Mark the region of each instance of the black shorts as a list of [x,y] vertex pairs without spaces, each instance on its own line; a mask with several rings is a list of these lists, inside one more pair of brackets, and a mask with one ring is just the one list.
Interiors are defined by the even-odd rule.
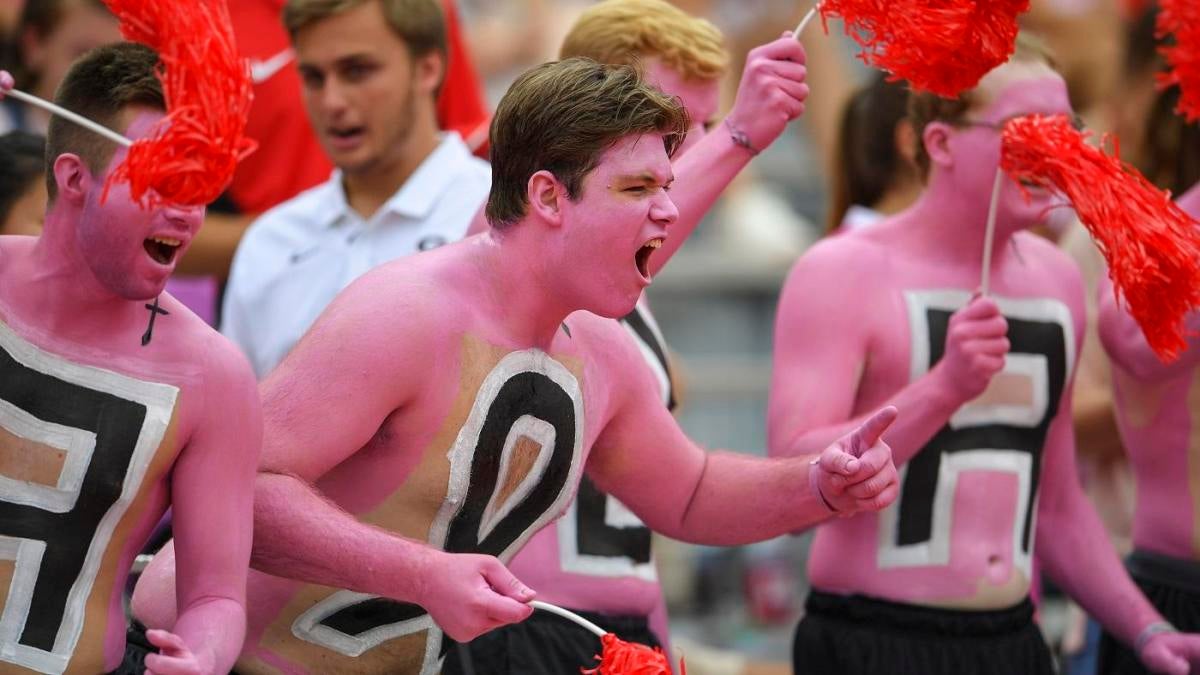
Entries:
[[[581,668],[596,667],[601,649],[600,639],[589,631],[566,619],[544,611],[536,611],[528,620],[494,630],[466,644],[451,644],[442,669],[442,675],[569,675],[579,673]],[[571,610],[624,640],[654,647],[661,644],[649,628],[646,617],[617,617]]]
[[[1133,579],[1156,609],[1180,631],[1191,632],[1200,631],[1200,564],[1194,561],[1177,559],[1139,550],[1131,554],[1125,564]],[[1101,639],[1097,674],[1102,675],[1128,675],[1149,673],[1131,648],[1105,632]]]
[[[146,628],[137,621],[133,619],[127,629],[125,656],[120,666],[108,675],[142,675],[146,672],[145,659],[147,655],[159,653],[157,649],[146,638]],[[237,675],[232,671],[230,675]]]
[[133,619],[127,629],[127,633],[124,658],[120,666],[108,675],[144,675],[146,668],[144,662],[147,655],[157,653],[157,649],[147,640],[145,627]]
[[1011,608],[993,611],[971,611],[930,608],[855,596],[843,596],[813,590],[808,597],[805,617],[798,626],[793,647],[793,667],[796,675],[1050,675],[1055,672],[1050,652],[1039,629],[1033,621],[1034,607],[1028,599]]

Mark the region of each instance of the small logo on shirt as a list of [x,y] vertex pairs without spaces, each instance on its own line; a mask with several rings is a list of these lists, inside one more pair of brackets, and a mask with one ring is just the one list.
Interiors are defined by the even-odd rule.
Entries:
[[318,246],[313,246],[300,251],[294,252],[290,255],[290,260],[291,264],[296,264],[316,253],[320,250]]
[[445,245],[450,242],[443,236],[435,234],[426,236],[418,241],[417,248],[420,251],[428,251]]
[[253,82],[257,84],[265,82],[271,78],[293,60],[294,56],[294,52],[289,48],[279,52],[266,60],[254,59],[250,59],[251,78]]

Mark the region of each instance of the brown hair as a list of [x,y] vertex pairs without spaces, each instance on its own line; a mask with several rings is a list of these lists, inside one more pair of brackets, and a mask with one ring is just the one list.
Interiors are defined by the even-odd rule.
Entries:
[[[55,103],[110,128],[117,126],[121,121],[123,111],[133,105],[165,111],[166,106],[161,84],[156,74],[159,63],[158,55],[148,47],[133,43],[117,43],[94,49],[86,54],[71,67],[55,94]],[[48,127],[46,143],[46,182],[49,199],[53,201],[58,189],[52,168],[57,157],[65,153],[77,154],[96,175],[104,171],[116,148],[113,142],[58,116],[53,116]]]
[[902,172],[912,171],[911,165],[897,147],[897,125],[906,120],[909,95],[908,87],[903,83],[889,82],[885,73],[876,73],[869,83],[856,90],[843,108],[837,139],[838,148],[833,175],[832,198],[826,232],[836,231],[851,205],[874,206]]
[[293,42],[300,30],[311,24],[355,8],[369,2],[380,2],[389,27],[404,42],[412,58],[418,58],[433,52],[440,54],[445,62],[448,53],[445,17],[439,3],[435,0],[288,0],[283,12],[283,22]]
[[707,20],[691,16],[663,0],[606,0],[589,8],[581,14],[564,40],[559,58],[587,57],[602,63],[632,65],[640,58],[657,57],[669,68],[692,80],[708,81],[721,77],[728,70],[729,60],[721,31]]
[[[1189,122],[1175,111],[1180,98],[1180,88],[1177,84],[1156,92],[1145,122],[1142,148],[1131,148],[1131,155],[1137,159],[1137,168],[1153,183],[1179,196],[1200,181],[1200,124]],[[1125,38],[1124,77],[1130,80],[1137,78],[1151,78],[1153,72],[1164,66],[1164,60],[1160,54],[1156,31],[1159,9],[1152,4],[1128,26]]]
[[499,104],[489,131],[492,150],[492,183],[485,214],[493,227],[502,228],[518,222],[526,213],[528,180],[536,171],[547,170],[566,186],[570,199],[578,199],[585,176],[599,163],[602,153],[619,140],[633,134],[663,133],[667,153],[672,156],[690,126],[686,109],[677,101],[645,83],[639,71],[632,66],[601,64],[586,58],[572,58],[535,67],[516,80]]
[[[977,101],[978,87],[964,92],[954,99],[947,99],[928,92],[913,92],[909,99],[908,116],[916,135],[917,144],[915,160],[923,175],[927,175],[929,168],[929,156],[924,144],[923,135],[927,124],[936,121],[942,121],[954,125],[964,121],[967,113]],[[1054,68],[1056,64],[1050,51],[1043,41],[1029,33],[1023,32],[1018,34],[1014,53],[1008,62],[1042,62]]]

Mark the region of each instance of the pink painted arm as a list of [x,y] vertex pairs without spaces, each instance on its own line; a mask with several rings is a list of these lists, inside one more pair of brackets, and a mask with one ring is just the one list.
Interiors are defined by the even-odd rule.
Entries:
[[[319,494],[311,484],[369,443],[390,415],[404,406],[434,377],[429,371],[437,367],[431,345],[435,344],[428,312],[395,290],[386,273],[366,276],[341,295],[262,386],[265,416],[264,453],[256,488],[253,567],[274,575],[421,604],[451,637],[466,641],[498,626],[525,619],[533,610],[524,604],[535,595],[493,557],[472,555],[450,555],[363,522]],[[386,320],[380,317],[404,317],[403,322]]]
[[[1150,634],[1147,630],[1163,620],[1126,573],[1094,508],[1083,492],[1078,479],[1074,433],[1071,415],[1071,390],[1068,386],[1047,436],[1045,445],[1037,527],[1037,555],[1041,568],[1110,632],[1127,644],[1139,646],[1139,656],[1150,671],[1186,675],[1191,667],[1200,666],[1200,635],[1168,633]],[[1076,318],[1076,355],[1082,345],[1083,299],[1079,297],[1074,301],[1073,314]],[[1148,640],[1138,640],[1143,635],[1151,635]]]
[[171,481],[174,527],[178,556],[176,600],[181,609],[171,631],[180,641],[174,645],[165,632],[151,638],[164,649],[162,655],[148,657],[148,666],[156,672],[167,673],[187,658],[181,655],[189,651],[203,673],[227,673],[232,667],[242,646],[245,629],[245,590],[251,543],[254,482],[262,435],[262,420],[254,375],[243,357],[226,340],[218,338],[219,344],[210,348],[214,356],[208,360],[203,391],[204,416],[172,470]]
[[[601,490],[613,494],[635,512],[651,529],[678,540],[711,545],[738,545],[759,541],[814,525],[833,515],[829,505],[847,515],[860,511],[878,511],[892,502],[897,495],[897,478],[888,447],[878,439],[896,417],[892,408],[875,415],[863,428],[838,441],[820,455],[774,460],[727,452],[706,452],[688,439],[669,412],[661,405],[654,405],[654,388],[647,372],[630,373],[626,367],[627,397],[600,435],[586,469]],[[623,362],[635,363],[631,354]]]
[[886,438],[896,464],[902,465],[924,446],[962,404],[981,393],[992,373],[1002,368],[1004,357],[986,353],[1000,348],[1007,351],[1007,341],[999,342],[1006,327],[994,303],[984,299],[955,314],[963,329],[951,332],[954,345],[936,367],[885,401],[859,402],[859,382],[873,348],[897,348],[885,341],[896,339],[897,322],[903,318],[890,305],[896,294],[873,290],[869,270],[886,269],[886,265],[863,258],[860,250],[848,249],[844,242],[826,241],[814,248],[796,264],[782,291],[776,323],[774,362],[768,412],[768,450],[773,457],[790,457],[815,452],[860,425],[878,406],[891,405],[902,411],[898,421],[888,429]]
[[1145,627],[1162,619],[1133,583],[1124,569],[1097,514],[1080,487],[1076,464],[1074,437],[1070,414],[1071,403],[1068,389],[1059,405],[1059,411],[1049,430],[1045,444],[1037,526],[1036,550],[1041,569],[1114,635],[1131,645]]
[[651,275],[656,275],[682,246],[724,190],[754,156],[750,150],[734,142],[731,134],[740,132],[756,151],[764,150],[780,136],[790,122],[802,115],[808,94],[804,49],[799,42],[788,35],[751,50],[748,55],[734,105],[727,117],[673,163],[675,182],[671,195],[680,214],[660,250],[651,256],[649,264]]

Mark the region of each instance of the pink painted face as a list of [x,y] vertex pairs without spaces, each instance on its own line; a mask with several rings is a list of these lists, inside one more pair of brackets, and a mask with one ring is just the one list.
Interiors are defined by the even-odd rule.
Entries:
[[[130,300],[150,299],[160,294],[179,260],[186,251],[201,225],[205,211],[203,207],[160,206],[152,209],[144,209],[131,199],[128,183],[116,183],[110,191],[107,200],[101,203],[105,180],[125,158],[126,150],[120,147],[111,159],[103,175],[94,178],[85,200],[77,231],[77,240],[80,251],[97,280],[117,296]],[[149,134],[155,124],[164,117],[159,111],[140,110],[134,113],[125,135],[135,140]]]
[[668,95],[677,97],[687,110],[692,122],[688,135],[677,151],[676,157],[680,156],[706,135],[717,121],[716,117],[719,103],[720,85],[719,80],[698,80],[686,78],[677,71],[666,66],[656,58],[646,60],[645,72],[647,81]]
[[649,260],[666,238],[668,228],[678,219],[678,211],[667,193],[674,175],[660,134],[649,134],[623,138],[606,151],[597,167],[585,177],[579,199],[574,202],[567,200],[563,208],[564,248],[564,268],[571,273],[563,279],[575,308],[618,319],[632,311],[644,288],[650,284]]
[[[968,124],[952,129],[948,141],[948,148],[954,160],[952,171],[955,189],[974,203],[989,204],[996,170],[999,164],[1001,141],[1000,129],[1008,119],[1029,114],[1074,115],[1064,80],[1045,64],[1011,63],[990,72],[981,83],[979,91],[984,100],[967,112]],[[1028,189],[1031,199],[1027,200],[1012,180],[1006,180],[1001,191],[997,213],[997,225],[1011,231],[1030,228],[1045,221],[1050,208],[1062,203],[1058,197],[1043,189]]]

